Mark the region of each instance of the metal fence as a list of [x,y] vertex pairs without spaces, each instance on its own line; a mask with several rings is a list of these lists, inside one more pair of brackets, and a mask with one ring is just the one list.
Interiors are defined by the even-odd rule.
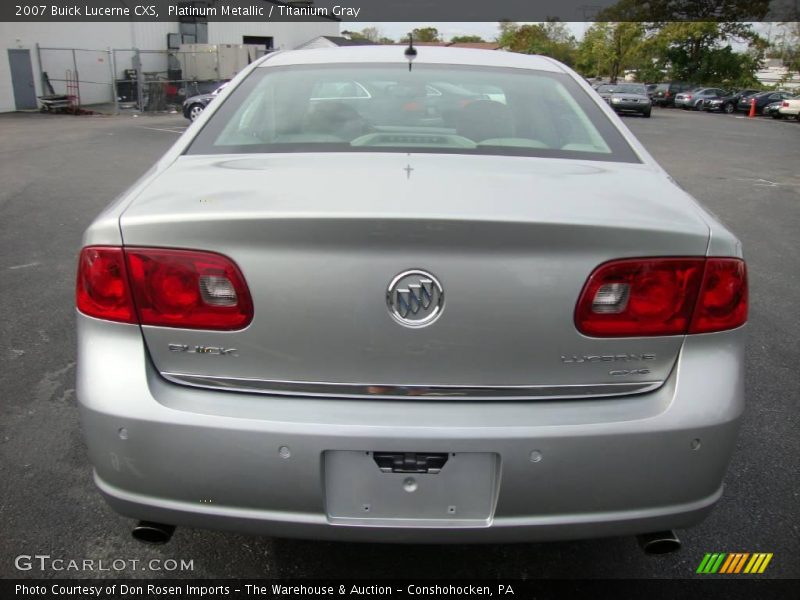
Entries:
[[264,47],[220,44],[216,45],[194,45],[188,50],[145,50],[133,48],[105,49],[63,48],[37,46],[39,73],[44,96],[66,96],[69,100],[70,108],[74,110],[101,106],[114,112],[133,109],[145,112],[167,111],[179,107],[187,97],[212,91],[223,81],[230,79],[247,64],[268,53]]

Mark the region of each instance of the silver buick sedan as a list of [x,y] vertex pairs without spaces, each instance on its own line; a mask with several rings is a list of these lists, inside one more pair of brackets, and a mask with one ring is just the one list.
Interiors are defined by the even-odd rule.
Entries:
[[241,72],[145,177],[103,211],[85,233],[77,273],[78,397],[96,484],[113,509],[138,521],[133,535],[142,541],[167,542],[175,526],[228,529],[275,536],[386,542],[503,542],[636,535],[649,552],[671,551],[680,545],[672,530],[701,522],[720,498],[744,403],[743,363],[747,297],[746,271],[739,240],[671,180],[602,99],[570,68],[544,57],[468,49],[387,46],[276,52]]

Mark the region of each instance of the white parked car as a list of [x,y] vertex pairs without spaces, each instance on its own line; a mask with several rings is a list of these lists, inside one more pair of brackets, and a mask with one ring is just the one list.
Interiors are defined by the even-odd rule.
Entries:
[[800,97],[795,97],[797,98],[783,100],[782,106],[777,110],[781,118],[789,118],[793,117],[796,119],[800,120]]

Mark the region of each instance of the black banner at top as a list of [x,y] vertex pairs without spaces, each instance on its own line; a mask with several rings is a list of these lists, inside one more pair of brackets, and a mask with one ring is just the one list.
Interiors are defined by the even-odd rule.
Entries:
[[0,21],[12,22],[61,21],[176,21],[203,22],[228,21],[310,21],[324,19],[355,22],[418,22],[544,21],[552,19],[568,22],[597,21],[639,21],[643,22],[694,21],[750,22],[767,21],[798,21],[798,5],[796,0],[303,0],[286,2],[278,0],[3,0],[0,4]]

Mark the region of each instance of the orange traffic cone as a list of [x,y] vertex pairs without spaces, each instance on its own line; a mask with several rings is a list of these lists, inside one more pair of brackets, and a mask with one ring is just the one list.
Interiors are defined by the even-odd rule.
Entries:
[[751,98],[751,105],[750,110],[748,116],[750,118],[752,118],[756,116],[756,101],[754,97],[752,100]]

